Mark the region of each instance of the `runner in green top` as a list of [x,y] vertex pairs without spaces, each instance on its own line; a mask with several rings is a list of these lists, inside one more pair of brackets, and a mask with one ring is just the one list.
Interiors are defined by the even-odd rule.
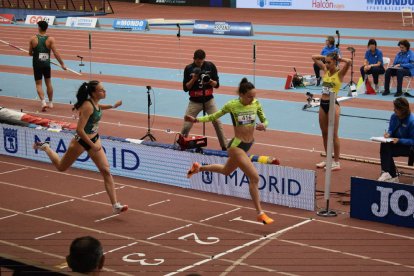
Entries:
[[[66,67],[58,52],[56,48],[56,43],[54,38],[46,35],[48,24],[46,21],[38,21],[38,29],[39,33],[31,38],[29,45],[29,55],[33,57],[33,65],[34,77],[36,85],[36,89],[39,97],[41,101],[41,107],[43,112],[48,108],[53,108],[53,89],[51,81],[50,54],[51,50],[61,66],[66,71]],[[44,93],[42,85],[42,78],[44,77],[47,89],[47,93],[49,101],[49,105],[47,105],[45,100]]]
[[[259,101],[255,99],[256,93],[254,85],[245,78],[243,78],[238,89],[239,98],[230,101],[225,104],[223,108],[213,114],[202,117],[196,118],[186,115],[184,119],[190,122],[210,122],[216,120],[225,114],[230,112],[234,127],[235,136],[230,142],[227,147],[228,157],[227,161],[224,165],[220,164],[202,165],[196,162],[194,162],[187,175],[188,178],[201,171],[209,171],[228,175],[238,168],[242,170],[249,179],[249,191],[258,214],[257,220],[266,224],[272,223],[273,219],[269,218],[262,210],[260,203],[260,197],[258,189],[259,177],[258,173],[246,153],[253,144],[254,140],[253,134],[255,129],[261,131],[265,131],[268,123]],[[256,115],[261,123],[256,124]]]
[[34,150],[44,150],[58,171],[66,171],[77,159],[85,150],[97,167],[103,178],[106,191],[112,204],[114,214],[118,214],[127,211],[128,205],[122,205],[118,202],[115,189],[115,185],[110,170],[108,160],[102,147],[98,132],[98,123],[102,115],[102,110],[112,109],[121,106],[123,101],[117,101],[114,105],[98,103],[106,97],[106,91],[100,81],[92,80],[93,81],[83,83],[78,90],[76,97],[77,101],[73,107],[79,112],[79,119],[77,124],[76,135],[71,141],[65,154],[60,158],[58,154],[50,148],[49,142],[35,142],[33,146]]

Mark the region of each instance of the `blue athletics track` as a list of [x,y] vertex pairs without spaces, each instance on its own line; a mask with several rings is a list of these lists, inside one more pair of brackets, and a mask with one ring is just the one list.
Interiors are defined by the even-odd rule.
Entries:
[[[342,103],[342,116],[340,120],[341,154],[348,157],[340,161],[342,170],[332,173],[331,207],[339,213],[336,218],[322,218],[311,212],[263,203],[267,213],[275,219],[275,223],[265,226],[254,223],[254,210],[251,201],[206,193],[115,176],[118,198],[131,207],[127,213],[106,220],[110,206],[99,174],[72,168],[65,172],[57,172],[51,164],[0,156],[0,252],[69,272],[65,260],[71,240],[79,236],[90,235],[102,240],[106,256],[104,275],[185,275],[194,272],[204,275],[348,275],[355,272],[364,275],[394,274],[411,276],[414,272],[414,232],[410,229],[356,220],[349,217],[350,176],[376,179],[380,173],[379,158],[379,144],[370,141],[369,137],[382,135],[393,109],[393,96],[363,95]],[[319,53],[327,36],[341,32],[340,46],[343,56],[350,57],[349,46],[356,48],[353,81],[357,82],[368,39],[375,38],[385,57],[395,58],[398,40],[414,38],[413,27],[402,28],[400,13],[372,13],[245,10],[222,8],[176,7],[123,3],[112,3],[116,14],[99,17],[100,29],[73,29],[64,26],[64,19],[60,19],[47,32],[57,40],[57,48],[68,67],[83,73],[82,77],[53,67],[54,109],[41,114],[35,90],[30,58],[27,54],[0,43],[0,105],[53,119],[76,122],[71,109],[77,89],[84,80],[97,79],[103,82],[107,92],[106,104],[121,99],[124,103],[119,109],[106,111],[99,131],[103,135],[140,139],[147,131],[147,86],[152,86],[151,129],[158,142],[173,144],[176,132],[181,130],[188,97],[182,90],[182,70],[191,61],[193,53],[198,48],[205,49],[208,59],[218,65],[221,87],[214,92],[218,107],[235,97],[238,84],[243,76],[255,82],[259,99],[269,120],[267,132],[257,132],[251,153],[278,157],[284,166],[316,170],[316,191],[324,191],[325,172],[314,167],[322,158],[323,148],[318,121],[317,109],[301,110],[306,103],[306,91],[319,95],[317,87],[284,90],[285,78],[295,69],[302,75],[313,74],[311,55]],[[116,31],[111,28],[114,18],[160,18],[182,20],[202,20],[253,21],[255,35],[251,37],[233,37],[193,35],[191,25],[182,25],[180,39],[177,39],[177,26],[151,26],[147,32]],[[0,25],[0,39],[26,49],[31,36],[37,32],[36,27],[19,23],[11,25]],[[219,149],[214,129],[207,123],[206,134],[210,148]],[[229,116],[223,118],[225,134],[230,138],[233,133]],[[325,207],[323,193],[317,192],[317,207]],[[201,124],[192,129],[192,134],[202,134]],[[257,44],[256,62],[253,61],[253,44]],[[402,182],[411,183],[413,179],[401,177]],[[351,81],[350,71],[343,84]],[[339,95],[344,96],[349,92],[344,88]],[[402,158],[397,161],[403,165],[408,161]],[[83,57],[83,67],[77,55]],[[175,162],[166,157],[164,162]]]

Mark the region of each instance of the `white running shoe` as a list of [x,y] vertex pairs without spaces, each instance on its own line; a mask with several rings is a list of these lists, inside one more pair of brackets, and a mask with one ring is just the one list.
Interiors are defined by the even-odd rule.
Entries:
[[[339,160],[338,162],[332,161],[331,167],[331,171],[337,171],[341,169]],[[326,167],[325,165],[325,169],[326,171]]]
[[53,102],[49,102],[48,104],[48,108],[52,109],[53,107]]
[[378,181],[387,182],[399,182],[399,180],[398,176],[393,178],[388,172],[383,172],[379,178],[377,179]]
[[122,205],[118,202],[113,205],[113,213],[115,214],[119,214],[128,210],[128,205]]
[[317,169],[318,168],[324,168],[326,165],[326,161],[322,161],[316,164]]

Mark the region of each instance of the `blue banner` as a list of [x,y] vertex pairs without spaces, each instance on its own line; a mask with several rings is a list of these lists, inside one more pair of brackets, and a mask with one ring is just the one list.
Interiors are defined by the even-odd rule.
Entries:
[[252,36],[254,35],[253,31],[253,27],[251,22],[236,22],[210,21],[196,20],[194,24],[193,33],[196,34],[207,34],[222,35],[245,36]]
[[414,228],[414,186],[395,183],[383,182],[360,178],[352,177],[351,180],[351,217],[361,219]]
[[143,20],[125,19],[115,19],[113,23],[113,28],[116,29],[125,29],[141,31],[148,31],[149,29],[149,25],[147,20]]

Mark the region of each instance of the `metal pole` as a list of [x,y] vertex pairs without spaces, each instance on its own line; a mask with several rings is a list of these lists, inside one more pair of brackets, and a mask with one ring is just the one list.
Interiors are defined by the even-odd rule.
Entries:
[[254,42],[253,45],[253,67],[254,65],[253,71],[254,69],[253,73],[254,71],[253,78],[253,84],[255,85],[256,69],[256,42]]
[[329,210],[330,189],[331,183],[332,156],[333,148],[333,136],[334,132],[335,114],[336,107],[335,104],[335,100],[336,96],[334,92],[331,91],[329,101],[328,128],[327,147],[327,151],[325,179],[325,187],[324,198],[326,201],[326,209],[316,213],[320,216],[329,217],[337,216],[336,212]]
[[91,36],[91,32],[89,32],[89,57],[90,76],[89,80],[91,81],[92,79],[92,55],[91,51],[92,47]]

